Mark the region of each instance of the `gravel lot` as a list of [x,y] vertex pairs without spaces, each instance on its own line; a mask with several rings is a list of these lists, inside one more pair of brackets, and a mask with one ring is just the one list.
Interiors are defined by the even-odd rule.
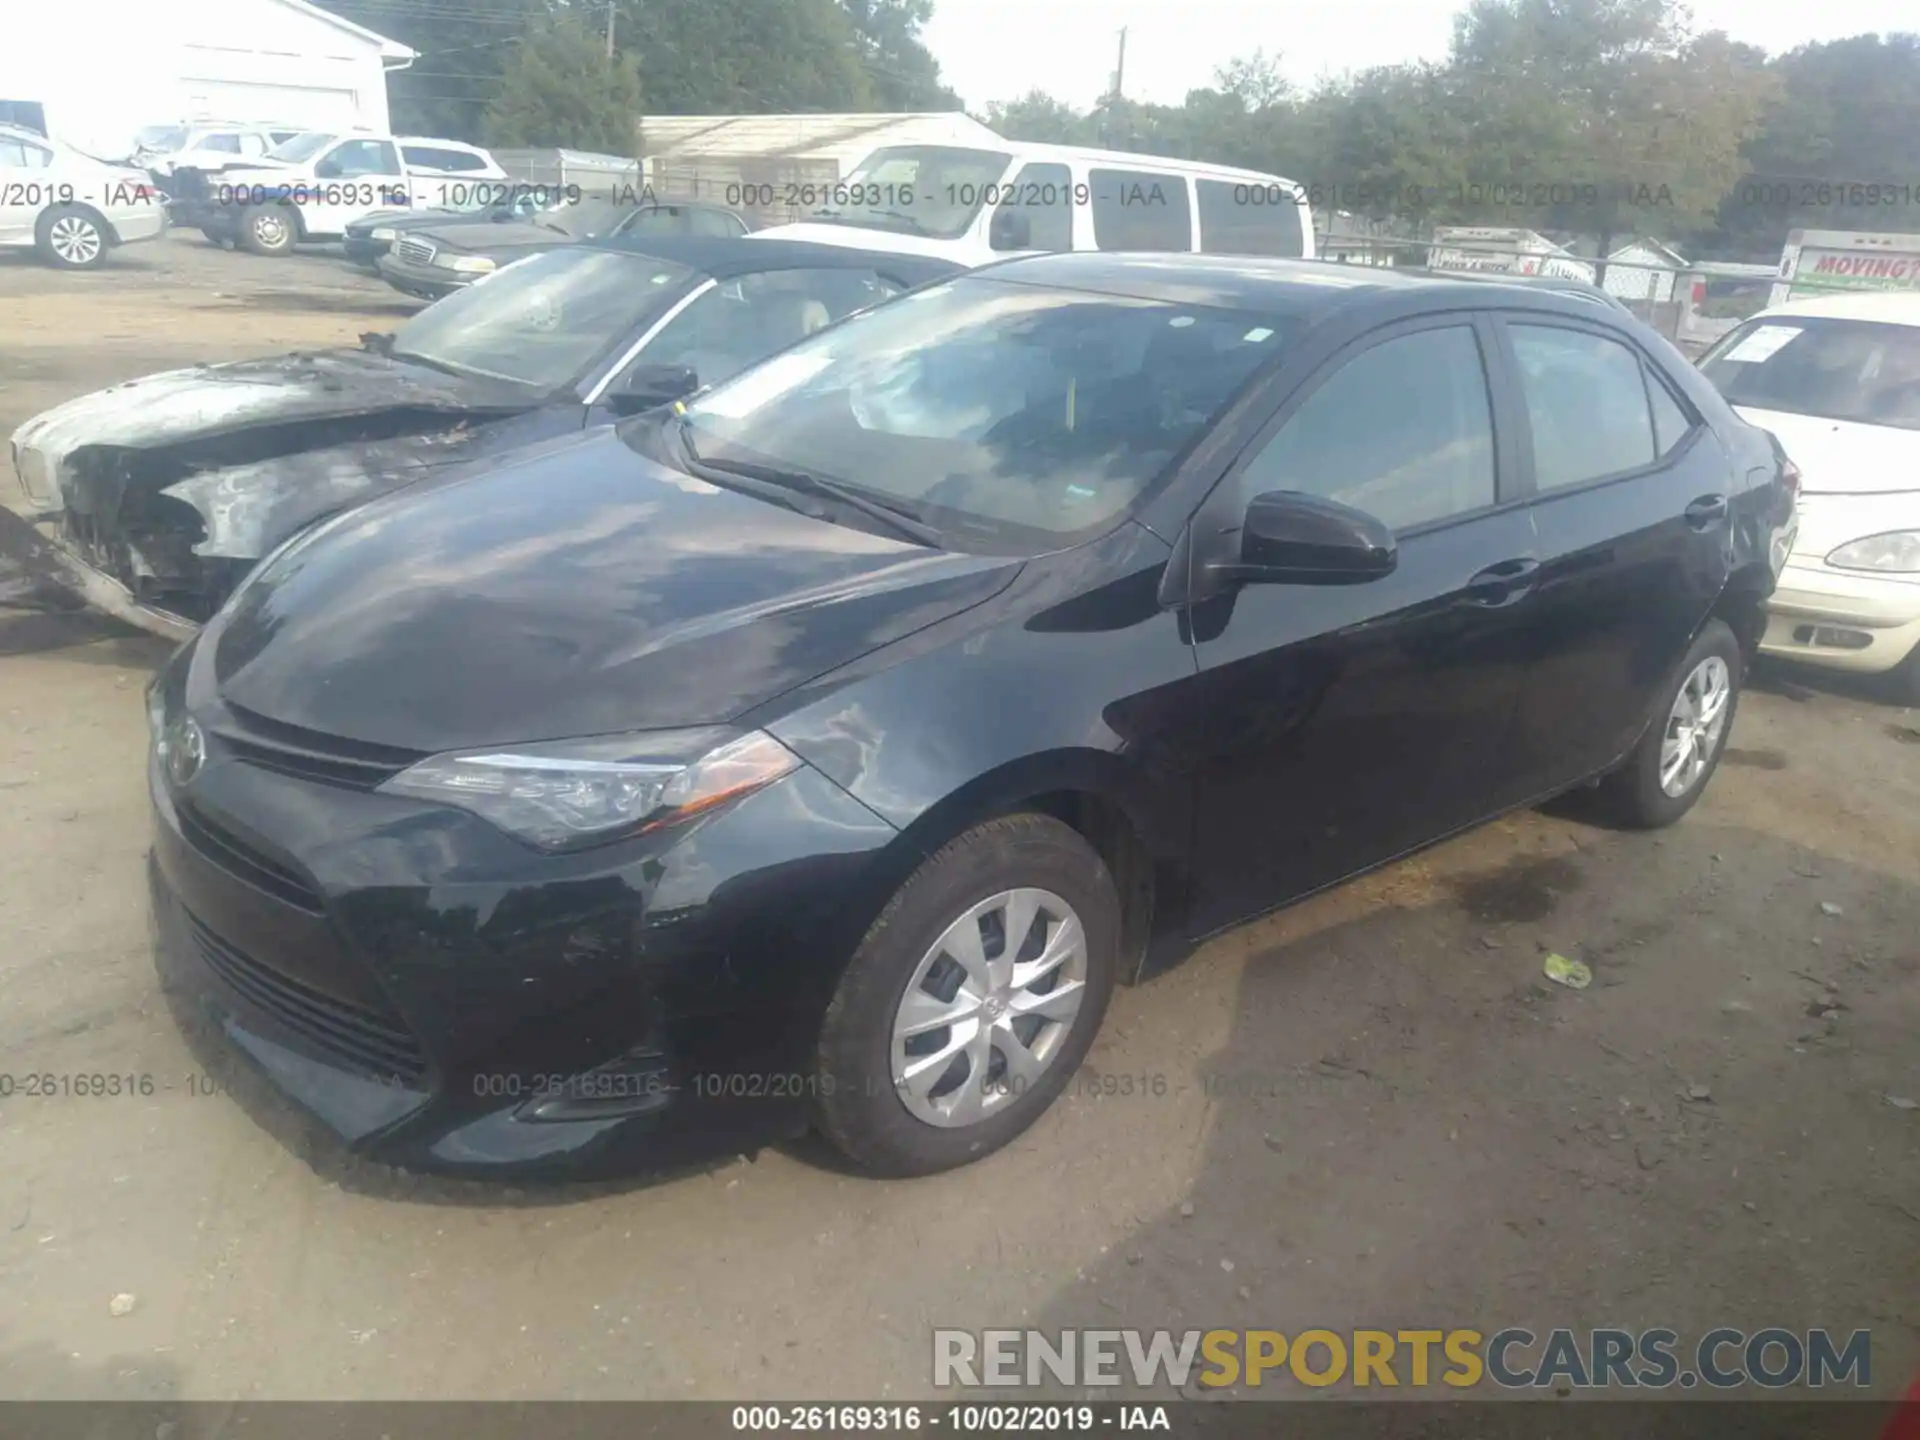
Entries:
[[[154,1076],[151,1097],[0,1100],[0,1397],[893,1397],[927,1393],[932,1326],[1532,1326],[1871,1328],[1875,1391],[1895,1393],[1920,1365],[1920,1111],[1889,1102],[1920,1093],[1920,714],[1799,677],[1762,675],[1741,709],[1726,766],[1693,816],[1658,837],[1608,832],[1567,813],[1519,815],[1220,940],[1174,972],[1118,997],[1081,1085],[1015,1147],[979,1167],[919,1182],[877,1183],[841,1174],[808,1145],[631,1186],[526,1192],[422,1180],[341,1161],[239,1076],[217,1094],[156,990],[145,928],[142,686],[164,647],[102,621],[0,612],[0,1071]],[[411,307],[325,253],[276,262],[216,251],[190,236],[130,249],[92,275],[0,260],[0,427],[96,386],[170,366],[339,342],[396,323]],[[1596,978],[1584,993],[1542,979],[1547,950],[1586,959]]]

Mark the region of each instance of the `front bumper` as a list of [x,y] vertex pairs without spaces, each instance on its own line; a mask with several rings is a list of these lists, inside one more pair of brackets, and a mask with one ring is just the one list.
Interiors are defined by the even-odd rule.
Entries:
[[1884,673],[1899,665],[1920,646],[1920,577],[1885,576],[1836,570],[1819,564],[1788,563],[1768,604],[1768,622],[1760,649],[1766,654],[1853,673]]
[[16,604],[38,604],[48,595],[90,606],[145,631],[177,642],[189,638],[198,627],[183,617],[146,605],[125,585],[40,532],[22,516],[0,504],[0,601]]
[[346,259],[356,266],[378,273],[378,262],[391,249],[391,242],[360,237],[349,234],[344,237],[343,246]]
[[[475,1174],[612,1175],[748,1149],[802,1130],[815,1086],[812,1053],[828,994],[878,899],[869,893],[895,831],[809,767],[699,822],[575,856],[540,856],[471,814],[375,793],[315,756],[318,739],[188,699],[207,734],[204,767],[182,787],[149,765],[156,829],[151,867],[157,962],[170,995],[205,1015],[286,1095],[354,1151],[410,1169]],[[206,641],[177,657],[162,685],[174,683]]]
[[422,265],[402,260],[390,251],[375,262],[378,272],[396,289],[415,298],[432,302],[469,284],[480,276],[459,274],[435,265]]

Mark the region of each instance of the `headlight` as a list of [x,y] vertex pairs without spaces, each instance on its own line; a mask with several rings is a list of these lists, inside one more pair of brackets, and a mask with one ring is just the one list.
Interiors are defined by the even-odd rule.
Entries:
[[376,241],[393,241],[397,235],[397,231],[391,227],[376,227],[370,231],[370,238]]
[[549,851],[574,850],[675,823],[768,784],[798,767],[798,758],[766,733],[702,729],[625,735],[442,754],[418,763],[377,787],[382,792],[442,803],[473,812],[523,841]]
[[1836,568],[1885,573],[1920,573],[1920,531],[1900,531],[1867,537],[1850,542],[1835,549],[1826,558],[1826,563]]
[[458,273],[483,274],[493,271],[496,267],[496,263],[493,259],[483,256],[467,256],[455,258],[448,262],[448,268]]

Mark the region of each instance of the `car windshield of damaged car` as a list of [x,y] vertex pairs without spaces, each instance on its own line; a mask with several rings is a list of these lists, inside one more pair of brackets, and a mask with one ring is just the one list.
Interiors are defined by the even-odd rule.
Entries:
[[873,152],[833,190],[835,203],[809,217],[813,221],[954,239],[965,233],[1003,175],[1011,157],[1005,152],[941,146],[896,146]]
[[577,382],[596,361],[684,292],[695,276],[688,268],[643,255],[584,248],[566,248],[532,255],[432,304],[407,321],[396,333],[391,354],[456,373],[518,383],[545,394]]
[[296,164],[303,163],[335,140],[337,136],[329,132],[304,132],[291,137],[266,153],[268,158]]
[[1751,408],[1920,431],[1920,328],[1832,318],[1783,315],[1757,319],[1736,331],[1702,361],[1701,370],[1730,403]]
[[1284,321],[1243,312],[970,278],[923,289],[821,333],[720,385],[686,408],[679,437],[692,465],[757,474],[804,475],[880,501],[932,528],[954,549],[1019,554],[1054,549],[1108,527],[1138,502],[1280,346]]

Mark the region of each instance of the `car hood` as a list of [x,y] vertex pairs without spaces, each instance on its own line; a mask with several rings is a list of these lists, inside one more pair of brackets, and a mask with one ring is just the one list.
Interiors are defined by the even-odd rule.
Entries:
[[211,365],[158,373],[84,395],[44,412],[21,425],[13,434],[14,460],[30,499],[52,509],[67,499],[79,460],[98,450],[152,451],[249,432],[262,437],[260,447],[234,446],[234,456],[252,461],[328,444],[327,433],[315,428],[308,443],[301,443],[300,423],[399,411],[447,415],[527,409],[529,396],[523,387],[451,375],[365,350],[341,349]]
[[1802,472],[1802,491],[1809,494],[1877,494],[1920,491],[1920,431],[1774,411],[1738,405],[1734,409],[1749,422],[1773,433]]
[[689,477],[645,456],[631,427],[606,427],[518,453],[502,466],[385,498],[337,519],[263,569],[208,631],[196,669],[208,664],[223,701],[273,720],[348,740],[425,751],[725,722],[882,645],[983,602],[1013,580],[1021,561],[941,552],[812,517]]
[[414,229],[414,235],[435,245],[438,250],[463,253],[491,253],[534,247],[551,247],[574,243],[576,237],[551,227],[518,220],[496,221],[479,220],[449,223]]

